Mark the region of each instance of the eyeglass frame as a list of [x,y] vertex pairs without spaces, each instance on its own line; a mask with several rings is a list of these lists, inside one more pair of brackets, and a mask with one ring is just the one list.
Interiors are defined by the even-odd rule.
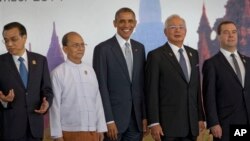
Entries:
[[173,30],[179,29],[182,30],[186,29],[186,26],[184,25],[171,25],[167,27],[170,29]]
[[89,44],[83,43],[79,43],[71,42],[74,44],[69,45],[68,43],[67,46],[72,47],[76,49],[83,48],[84,48]]

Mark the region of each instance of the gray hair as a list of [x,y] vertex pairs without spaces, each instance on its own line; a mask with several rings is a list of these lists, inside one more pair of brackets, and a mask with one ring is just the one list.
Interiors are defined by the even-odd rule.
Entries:
[[178,18],[182,20],[184,24],[185,28],[186,26],[186,24],[184,19],[180,16],[176,14],[172,14],[174,15],[170,15],[165,21],[165,30],[168,26],[168,24],[170,21],[171,20],[175,18]]

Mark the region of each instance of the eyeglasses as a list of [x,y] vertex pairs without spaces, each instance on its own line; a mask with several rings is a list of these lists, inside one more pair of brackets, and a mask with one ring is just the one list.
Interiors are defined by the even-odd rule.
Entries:
[[66,45],[72,47],[76,49],[83,48],[84,48],[88,45],[85,43],[72,43],[74,44]]
[[16,42],[20,40],[21,37],[20,36],[16,36],[14,37],[9,38],[11,39],[6,39],[2,40],[3,44],[7,45],[7,44],[11,43],[10,42],[15,44]]
[[167,27],[172,30],[174,30],[178,29],[182,30],[186,28],[184,25],[178,25],[180,26],[172,25]]

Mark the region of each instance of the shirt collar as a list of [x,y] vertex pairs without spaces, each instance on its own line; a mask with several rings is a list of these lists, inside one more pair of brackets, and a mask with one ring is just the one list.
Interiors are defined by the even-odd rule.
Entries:
[[131,45],[130,41],[130,37],[128,40],[129,41],[127,41],[124,39],[123,39],[117,32],[115,36],[121,48],[122,47],[125,45],[126,41],[127,42]]
[[21,57],[22,57],[26,63],[27,61],[28,63],[27,51],[25,51],[22,56],[12,55],[13,59],[17,62],[20,56]]
[[220,50],[225,57],[231,57],[231,54],[235,54],[236,57],[239,57],[239,55],[236,49],[234,52],[230,52],[222,48],[220,48]]
[[169,42],[168,43],[173,51],[174,53],[178,53],[179,49],[183,49],[184,53],[185,51],[185,49],[183,45],[180,47],[182,48],[180,48],[173,44]]
[[83,64],[82,60],[80,64],[76,64],[72,62],[72,61],[67,58],[65,62],[71,66],[73,66],[78,67],[76,66],[81,66]]

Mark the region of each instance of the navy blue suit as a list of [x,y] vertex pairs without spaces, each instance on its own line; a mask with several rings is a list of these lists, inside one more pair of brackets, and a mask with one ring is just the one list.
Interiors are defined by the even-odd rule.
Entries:
[[135,125],[141,133],[142,131],[142,119],[146,119],[145,115],[144,90],[144,75],[145,55],[144,46],[140,43],[131,39],[131,44],[133,55],[133,66],[132,83],[130,80],[129,73],[127,67],[126,61],[123,54],[120,46],[115,36],[96,46],[94,51],[93,66],[97,76],[99,82],[100,90],[103,102],[104,109],[106,120],[107,122],[111,121],[115,121],[119,133],[124,133],[129,126],[131,118],[131,114],[134,114],[135,118]]
[[0,104],[0,140],[10,139],[12,140],[21,138],[25,136],[27,130],[29,129],[33,137],[38,138],[43,138],[43,125],[44,127],[43,115],[38,114],[33,111],[36,109],[40,109],[43,97],[45,97],[51,106],[52,100],[53,95],[51,85],[50,77],[46,59],[44,56],[35,53],[27,52],[28,62],[28,84],[26,89],[23,83],[13,59],[12,54],[6,53],[0,56],[0,67],[1,65],[0,74],[0,89],[4,94],[8,94],[9,90],[13,89],[15,94],[13,102],[9,102],[6,109]]

